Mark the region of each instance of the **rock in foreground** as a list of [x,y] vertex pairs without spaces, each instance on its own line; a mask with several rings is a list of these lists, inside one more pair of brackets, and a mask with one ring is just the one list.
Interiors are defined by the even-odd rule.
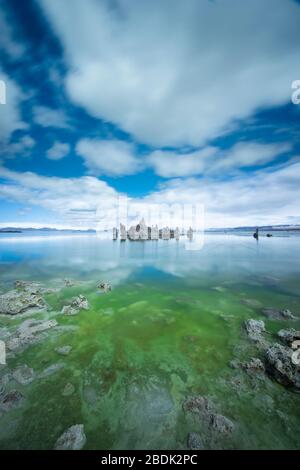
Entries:
[[74,425],[69,428],[60,436],[56,442],[54,449],[57,450],[79,450],[83,448],[86,442],[86,437],[84,432],[84,428],[83,423],[79,425]]
[[267,349],[265,355],[267,372],[278,382],[285,386],[293,386],[300,390],[300,364],[295,364],[292,357],[294,352],[292,348],[276,343]]
[[82,295],[78,295],[80,296],[73,298],[70,305],[68,305],[64,306],[61,312],[62,314],[70,316],[75,315],[77,315],[80,311],[81,310],[88,310],[89,308],[89,303],[87,299]]
[[25,291],[12,290],[0,296],[0,314],[15,315],[26,312],[27,310],[35,308],[41,309],[45,309],[46,305],[45,301],[43,299],[39,294]]
[[300,331],[293,329],[283,330],[285,329],[278,331],[278,336],[281,340],[283,342],[286,344],[291,347],[295,340],[296,341],[300,341]]
[[204,448],[204,446],[201,438],[199,434],[195,432],[190,432],[188,435],[187,444],[189,449],[192,450],[203,450]]
[[112,287],[108,282],[102,281],[98,284],[98,288],[105,293],[106,293],[112,290]]
[[262,335],[265,331],[265,325],[263,321],[259,320],[249,319],[250,320],[246,320],[244,325],[245,325],[246,332],[249,338],[253,341],[259,343],[263,342],[264,340]]

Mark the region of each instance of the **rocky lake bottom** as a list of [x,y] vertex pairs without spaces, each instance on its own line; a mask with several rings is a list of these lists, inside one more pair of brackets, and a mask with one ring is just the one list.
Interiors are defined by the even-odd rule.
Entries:
[[300,240],[263,241],[258,249],[253,241],[227,237],[210,240],[202,251],[188,253],[182,244],[160,241],[158,254],[151,241],[146,248],[134,243],[125,247],[109,242],[90,240],[61,241],[43,240],[31,242],[2,243],[0,262],[0,339],[6,345],[6,365],[0,365],[0,449],[13,449],[300,449],[300,366],[292,361],[294,343],[300,340],[300,278],[297,249]]

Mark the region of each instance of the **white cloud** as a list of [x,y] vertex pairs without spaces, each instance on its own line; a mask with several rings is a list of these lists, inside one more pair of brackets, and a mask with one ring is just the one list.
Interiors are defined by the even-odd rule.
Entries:
[[158,175],[167,178],[194,176],[201,174],[208,174],[223,175],[225,170],[228,174],[229,171],[255,166],[262,166],[272,161],[275,161],[277,157],[290,151],[293,147],[288,143],[262,144],[255,142],[239,142],[229,149],[224,151],[216,147],[207,147],[201,150],[183,154],[179,154],[175,152],[156,151],[149,155],[147,161]]
[[65,114],[63,110],[50,108],[43,106],[35,106],[32,111],[33,111],[33,118],[35,123],[43,127],[66,128],[70,128],[70,124],[69,124],[67,115]]
[[52,160],[59,160],[65,157],[69,154],[70,150],[70,145],[66,143],[59,142],[55,142],[51,148],[47,150],[47,157]]
[[187,204],[198,203],[204,205],[205,215],[205,226],[210,227],[222,227],[273,224],[290,223],[292,215],[294,223],[300,223],[299,201],[300,197],[299,175],[300,171],[300,159],[296,158],[292,164],[271,170],[262,170],[251,175],[247,174],[236,174],[234,178],[223,181],[217,181],[208,178],[202,179],[195,178],[170,180],[163,185],[160,190],[155,192],[144,198],[143,203],[150,204]]
[[0,29],[1,33],[0,38],[0,49],[3,49],[7,53],[14,59],[18,59],[25,53],[25,49],[24,45],[19,43],[15,38],[10,24],[4,14],[4,10],[0,10]]
[[0,142],[7,142],[14,131],[20,129],[25,129],[27,126],[22,120],[20,109],[20,103],[23,97],[22,92],[17,84],[6,75],[0,68],[0,80],[4,80],[6,91],[6,104],[0,104]]
[[180,154],[173,152],[156,151],[150,154],[147,160],[154,170],[158,175],[166,178],[183,177],[194,175],[201,174],[207,166],[211,156],[214,157],[218,151],[218,149],[213,147],[208,147],[202,150],[185,154]]
[[107,1],[99,2],[92,0],[73,0],[71,12],[67,2],[59,0],[40,0],[41,5],[64,46],[69,67],[69,72],[66,79],[66,88],[73,102],[82,106],[92,115],[115,123],[140,141],[157,146],[188,144],[198,146],[229,128],[239,119],[245,118],[261,107],[280,105],[290,101],[291,84],[298,76],[300,29],[300,6],[294,0],[253,0],[246,2],[231,0],[215,2],[210,1],[154,0],[150,2],[119,0],[113,4]]
[[62,178],[41,176],[31,172],[20,173],[12,171],[0,166],[0,177],[7,182],[0,184],[0,198],[8,200],[23,203],[26,201],[26,205],[38,206],[52,212],[60,224],[64,224],[82,227],[95,227],[96,219],[96,211],[100,208],[104,209],[112,204],[118,196],[118,193],[106,183],[94,177],[89,176],[85,176],[78,178]]
[[76,150],[79,155],[83,157],[85,163],[89,170],[98,175],[103,174],[113,176],[120,176],[132,174],[140,170],[141,168],[141,162],[135,155],[135,147],[130,143],[117,140],[107,140],[83,139],[77,143]]
[[[299,175],[300,171],[300,158],[296,158],[289,166],[282,166],[272,170],[263,170],[252,175],[238,173],[229,180],[217,182],[208,178],[200,178],[174,179],[167,182],[156,191],[141,199],[131,198],[129,204],[135,207],[152,208],[157,205],[192,204],[203,204],[205,211],[205,227],[221,227],[291,223],[300,223],[299,201],[300,197]],[[8,182],[0,185],[0,197],[6,199],[22,203],[26,200],[26,205],[39,206],[51,211],[56,217],[56,223],[76,227],[95,227],[102,217],[109,228],[113,225],[115,218],[112,209],[118,201],[119,194],[104,182],[89,176],[78,178],[68,178],[45,177],[32,173],[19,173],[10,171],[2,167],[0,171],[0,177]],[[131,212],[130,218],[136,215]]]
[[1,156],[5,159],[10,159],[21,156],[26,157],[29,155],[36,144],[35,140],[29,135],[23,135],[18,140],[12,143],[0,142],[0,150]]

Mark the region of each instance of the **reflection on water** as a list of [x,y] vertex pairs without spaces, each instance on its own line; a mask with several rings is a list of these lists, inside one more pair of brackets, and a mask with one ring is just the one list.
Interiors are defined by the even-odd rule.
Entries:
[[[26,399],[22,408],[2,415],[0,426],[0,448],[52,448],[59,435],[72,424],[84,424],[87,437],[86,448],[111,449],[137,448],[160,449],[186,449],[188,432],[200,433],[206,448],[298,448],[300,440],[299,395],[266,377],[253,377],[241,370],[229,367],[230,361],[260,357],[261,353],[246,337],[241,326],[247,318],[264,319],[270,341],[275,341],[278,330],[284,327],[298,327],[298,323],[269,320],[262,316],[261,307],[289,308],[296,316],[300,316],[300,238],[296,236],[265,238],[255,241],[252,236],[206,235],[203,249],[195,251],[186,250],[185,241],[116,242],[93,235],[12,236],[0,239],[0,259],[1,291],[9,290],[16,279],[36,280],[52,286],[66,277],[81,282],[46,297],[50,309],[42,318],[56,318],[60,326],[72,326],[77,328],[59,335],[51,335],[44,341],[9,359],[9,370],[25,363],[39,373],[52,364],[63,362],[63,367],[51,377],[35,380],[29,385],[18,387]],[[214,442],[201,424],[189,421],[183,411],[183,403],[188,395],[207,396],[236,426],[231,438],[221,435]],[[73,318],[59,314],[62,308],[74,295],[85,294],[91,307]],[[109,281],[114,289],[106,295],[99,295],[95,283],[101,280]],[[63,358],[58,356],[55,348],[66,345],[73,347],[70,354]],[[9,327],[22,321],[1,317],[0,327]]]

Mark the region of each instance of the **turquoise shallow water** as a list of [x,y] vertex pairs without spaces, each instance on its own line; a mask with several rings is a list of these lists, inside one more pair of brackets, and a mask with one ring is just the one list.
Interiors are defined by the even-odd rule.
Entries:
[[[295,327],[295,322],[267,320],[261,313],[262,307],[288,308],[300,318],[300,238],[296,236],[261,238],[258,243],[250,236],[207,235],[202,250],[190,251],[184,241],[121,243],[98,238],[94,235],[82,236],[12,236],[0,239],[0,288],[3,293],[12,288],[16,279],[38,281],[49,287],[58,286],[65,277],[75,280],[75,285],[46,296],[50,311],[36,314],[34,318],[55,318],[61,326],[77,327],[60,334],[50,333],[44,341],[9,359],[7,367],[13,369],[24,363],[39,373],[55,362],[64,366],[48,378],[38,378],[28,385],[11,384],[26,397],[21,407],[2,414],[0,425],[0,448],[53,448],[55,441],[72,424],[84,424],[87,440],[85,449],[184,449],[187,445],[187,434],[192,431],[200,433],[207,448],[247,448],[294,449],[300,447],[300,395],[280,385],[267,377],[251,377],[241,370],[232,369],[228,363],[234,359],[244,360],[262,355],[245,335],[241,324],[248,318],[265,319],[269,341],[275,341],[277,331],[283,327]],[[235,432],[229,437],[221,436],[213,442],[200,423],[189,422],[181,407],[186,397],[196,394],[208,397],[219,411],[235,423]],[[71,318],[58,313],[70,299],[79,294],[86,296],[91,308]],[[102,279],[109,281],[114,288],[110,293],[100,296],[95,284]],[[21,317],[14,319],[1,316],[0,327],[13,328],[23,321]],[[71,353],[63,358],[54,349],[67,344],[72,346]],[[63,394],[66,384],[72,384],[73,393],[68,397]]]

